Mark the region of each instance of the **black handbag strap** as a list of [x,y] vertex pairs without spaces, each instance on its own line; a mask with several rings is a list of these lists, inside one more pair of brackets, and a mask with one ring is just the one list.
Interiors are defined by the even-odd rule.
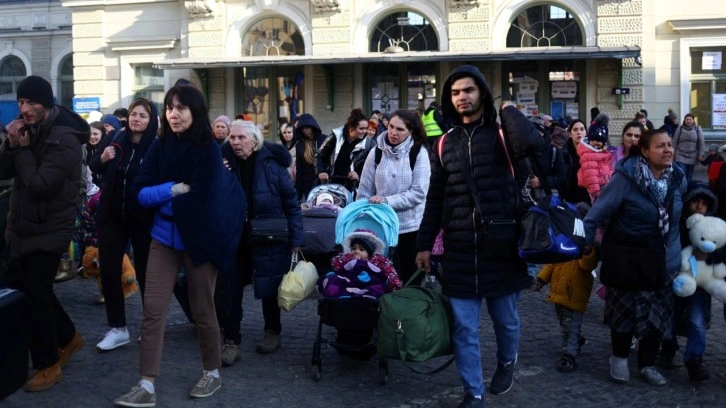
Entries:
[[429,375],[438,373],[444,370],[450,366],[454,361],[456,357],[453,356],[439,366],[431,370],[419,370],[412,366],[407,363],[406,359],[406,355],[405,351],[402,351],[401,343],[403,335],[403,331],[397,331],[396,342],[397,347],[399,356],[401,361],[407,368],[416,373],[421,374]]
[[[479,203],[477,195],[477,190],[472,177],[472,168],[468,160],[464,159],[458,147],[458,139],[454,149],[456,154],[457,158],[462,164],[463,169],[462,173],[466,182],[473,201],[480,218],[481,223],[483,224],[483,220],[484,214]],[[513,174],[513,169],[511,165],[511,162],[507,159],[510,169]],[[458,137],[458,134],[455,135]],[[501,127],[500,132],[501,134]],[[506,147],[505,150],[506,153]]]

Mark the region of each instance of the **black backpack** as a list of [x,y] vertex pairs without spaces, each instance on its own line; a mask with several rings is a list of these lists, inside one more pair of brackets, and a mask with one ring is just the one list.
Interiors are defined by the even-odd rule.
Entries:
[[[414,144],[409,152],[409,157],[410,167],[413,172],[417,158],[422,146],[421,144]],[[375,149],[375,161],[376,167],[379,165],[382,158],[383,151],[376,144]]]

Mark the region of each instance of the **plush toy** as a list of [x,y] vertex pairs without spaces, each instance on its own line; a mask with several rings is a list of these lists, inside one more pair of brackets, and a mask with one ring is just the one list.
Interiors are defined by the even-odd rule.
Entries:
[[706,253],[711,253],[726,245],[726,222],[716,217],[695,214],[686,219],[686,226],[689,231],[689,239],[692,244],[681,250],[681,267],[678,275],[673,282],[673,288],[676,295],[683,297],[692,295],[698,287],[702,288],[708,293],[721,302],[726,302],[726,282],[724,278],[726,274],[726,266],[723,262],[710,266],[704,261],[697,260],[693,254],[694,248]]
[[[99,289],[103,294],[102,289],[99,264],[98,247],[87,246],[82,259],[83,277],[86,278],[96,277]],[[128,256],[129,255],[124,254],[122,266],[122,274],[121,278],[123,291],[125,299],[139,291],[138,283],[136,280],[135,269]]]

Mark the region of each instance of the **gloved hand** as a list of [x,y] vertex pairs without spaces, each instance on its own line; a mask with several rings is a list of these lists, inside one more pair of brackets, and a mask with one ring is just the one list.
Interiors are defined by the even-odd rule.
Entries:
[[174,184],[171,188],[172,196],[175,197],[179,195],[187,193],[190,191],[190,185],[182,183],[178,183]]

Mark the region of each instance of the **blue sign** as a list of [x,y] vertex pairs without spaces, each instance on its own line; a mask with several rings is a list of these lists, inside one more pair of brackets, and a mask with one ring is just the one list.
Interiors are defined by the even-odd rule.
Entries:
[[564,110],[564,102],[560,101],[551,101],[550,106],[550,111],[549,115],[556,121],[561,118],[565,117]]
[[73,97],[73,110],[77,113],[88,113],[92,111],[100,111],[101,108],[100,103],[100,97],[89,97],[77,98]]

